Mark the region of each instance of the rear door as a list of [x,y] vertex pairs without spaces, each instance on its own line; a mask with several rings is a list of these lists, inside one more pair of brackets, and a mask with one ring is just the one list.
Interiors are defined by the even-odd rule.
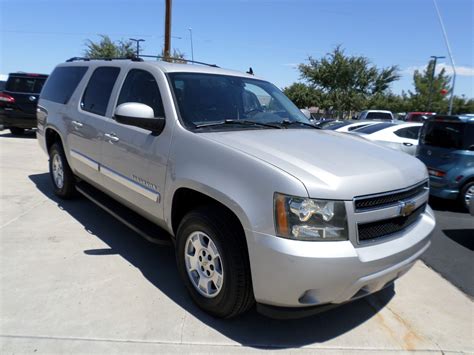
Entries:
[[400,150],[411,155],[415,155],[418,143],[418,139],[419,133],[421,126],[412,126],[393,130],[393,134],[397,142],[400,146]]
[[75,171],[93,183],[101,184],[102,178],[99,172],[99,168],[101,161],[101,143],[103,140],[103,131],[105,123],[107,120],[107,110],[113,88],[120,73],[120,68],[113,66],[101,66],[94,69],[88,81],[79,97],[79,102],[73,102],[71,105],[71,113],[66,115],[65,120],[68,126],[67,130],[69,134],[68,139],[72,157],[74,158],[74,165]]

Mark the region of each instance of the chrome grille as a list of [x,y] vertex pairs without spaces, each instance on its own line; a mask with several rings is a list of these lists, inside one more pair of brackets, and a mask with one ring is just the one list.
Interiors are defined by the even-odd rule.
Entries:
[[358,224],[358,238],[360,242],[371,240],[382,237],[390,236],[390,235],[401,231],[408,227],[417,221],[421,214],[425,211],[426,203],[420,206],[416,209],[408,216],[401,216],[368,223]]
[[423,182],[423,183],[413,187],[403,190],[399,190],[385,193],[381,194],[359,197],[354,198],[355,210],[357,212],[361,212],[365,210],[377,208],[381,208],[398,203],[398,202],[415,197],[422,193],[428,189],[428,182]]

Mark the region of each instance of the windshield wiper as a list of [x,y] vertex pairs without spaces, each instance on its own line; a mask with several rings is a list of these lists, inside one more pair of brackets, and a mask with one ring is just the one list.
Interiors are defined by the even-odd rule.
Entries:
[[284,121],[277,122],[279,125],[284,126],[298,125],[301,125],[310,127],[314,129],[322,129],[322,128],[309,123],[298,121],[282,120]]
[[206,123],[195,125],[195,128],[201,128],[217,126],[226,125],[236,125],[255,126],[259,126],[273,128],[280,129],[283,127],[276,125],[272,124],[268,124],[255,121],[247,120],[225,119],[225,120]]

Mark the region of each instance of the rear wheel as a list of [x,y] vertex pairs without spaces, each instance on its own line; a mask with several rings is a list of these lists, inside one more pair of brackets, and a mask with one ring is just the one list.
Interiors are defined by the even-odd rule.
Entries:
[[460,201],[467,210],[469,210],[470,206],[470,204],[474,203],[474,181],[469,181],[471,182],[466,183],[461,190],[460,195]]
[[230,215],[219,208],[211,206],[207,206],[188,213],[183,219],[178,228],[176,254],[178,268],[182,279],[192,298],[199,307],[214,316],[221,318],[229,318],[237,316],[248,310],[254,302],[248,255],[245,240],[245,236],[240,234],[241,229]]
[[25,131],[25,129],[24,128],[12,127],[10,128],[9,129],[12,135],[23,135]]
[[54,143],[51,147],[49,151],[49,166],[50,174],[53,184],[54,193],[58,196],[63,199],[69,199],[75,196],[76,191],[75,188],[75,179],[66,159],[62,146],[58,143]]

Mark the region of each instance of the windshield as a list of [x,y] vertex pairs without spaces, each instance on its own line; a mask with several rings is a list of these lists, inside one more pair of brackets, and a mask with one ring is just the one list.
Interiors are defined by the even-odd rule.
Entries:
[[[176,100],[181,118],[187,128],[193,129],[198,126],[202,129],[271,129],[271,126],[245,124],[247,125],[231,124],[240,120],[251,121],[266,124],[288,122],[300,122],[307,124],[312,124],[297,107],[276,87],[268,82],[247,78],[222,75],[194,73],[170,73],[169,76]],[[304,128],[304,125],[287,125],[286,128]],[[225,125],[211,125],[211,123],[227,121]]]
[[469,149],[474,143],[474,124],[472,124],[461,122],[426,122],[422,129],[420,140],[422,144],[438,147],[453,149]]
[[379,112],[369,112],[365,118],[366,119],[373,119],[388,120],[392,120],[393,116],[389,113]]
[[371,134],[381,130],[395,125],[394,123],[377,123],[379,124],[375,124],[368,126],[364,126],[364,127],[353,130],[353,132],[368,134]]

